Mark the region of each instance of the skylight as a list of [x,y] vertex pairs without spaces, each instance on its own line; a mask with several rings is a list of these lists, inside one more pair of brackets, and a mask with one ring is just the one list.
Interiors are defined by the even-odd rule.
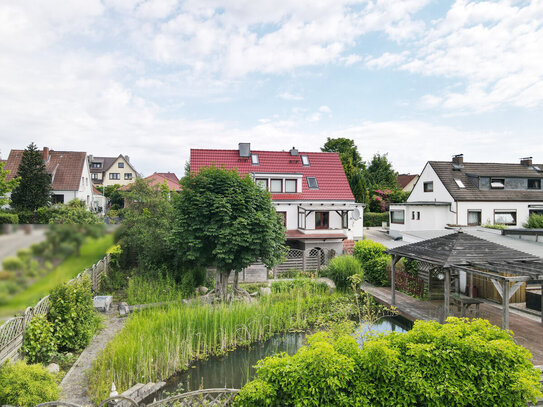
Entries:
[[309,159],[307,155],[301,155],[302,165],[305,166],[310,166],[310,164]]
[[459,188],[465,188],[465,186],[463,182],[459,179],[454,179],[456,183]]
[[318,189],[318,185],[317,180],[315,177],[307,177],[307,180],[309,189]]
[[251,161],[253,165],[259,165],[259,158],[258,154],[254,153],[252,153],[251,156]]

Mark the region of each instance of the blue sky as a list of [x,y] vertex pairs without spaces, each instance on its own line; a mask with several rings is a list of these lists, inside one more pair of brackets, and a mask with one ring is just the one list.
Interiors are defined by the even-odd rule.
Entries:
[[363,157],[369,160],[374,153],[388,153],[396,171],[418,173],[427,160],[449,159],[453,154],[464,153],[466,160],[515,162],[522,156],[534,156],[534,161],[543,163],[542,125],[543,121],[543,1],[331,0],[183,0],[3,0],[0,5],[0,152],[4,158],[11,148],[23,148],[32,141],[57,150],[80,150],[97,156],[125,153],[145,176],[155,171],[182,172],[191,148],[235,148],[239,142],[250,142],[254,149],[288,150],[293,145],[302,150],[318,151],[328,137],[348,137],[355,140]]

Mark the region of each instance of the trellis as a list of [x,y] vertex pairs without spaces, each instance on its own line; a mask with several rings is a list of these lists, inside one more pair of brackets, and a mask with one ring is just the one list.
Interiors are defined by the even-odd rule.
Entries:
[[304,271],[319,271],[328,264],[332,253],[330,249],[313,248],[304,250],[296,249],[290,249],[288,252],[284,262],[275,267],[274,274],[281,274],[290,270],[293,269]]
[[[14,317],[6,321],[0,328],[0,366],[9,359],[17,359],[19,350],[23,343],[24,333],[27,325],[35,316],[47,314],[50,308],[49,295],[40,300],[34,307],[28,307],[24,312],[22,316]],[[110,260],[109,254],[102,259],[90,268],[77,275],[74,279],[67,282],[70,283],[81,280],[85,276],[89,276],[91,281],[91,288],[93,292],[97,292],[99,288],[100,280],[103,275],[107,273],[108,267]]]

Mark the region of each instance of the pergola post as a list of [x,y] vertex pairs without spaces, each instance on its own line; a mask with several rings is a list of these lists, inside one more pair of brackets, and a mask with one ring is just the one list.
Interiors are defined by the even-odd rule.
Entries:
[[400,257],[401,256],[394,255],[392,256],[391,267],[391,306],[395,306],[395,266],[398,261],[399,261]]
[[502,325],[502,329],[507,330],[509,329],[509,302],[510,296],[509,294],[510,290],[509,281],[505,280],[503,283],[503,312]]
[[472,298],[474,297],[473,282],[473,272],[469,273],[469,294],[470,298]]
[[446,320],[449,315],[450,303],[450,291],[451,285],[450,276],[451,278],[450,268],[445,268],[444,293],[444,321]]

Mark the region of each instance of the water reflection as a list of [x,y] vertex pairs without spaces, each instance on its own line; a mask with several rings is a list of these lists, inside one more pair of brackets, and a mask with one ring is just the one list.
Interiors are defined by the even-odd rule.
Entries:
[[[221,357],[214,357],[204,361],[197,362],[186,371],[171,378],[163,391],[163,397],[168,394],[191,391],[206,388],[240,388],[254,377],[256,363],[263,358],[283,352],[293,355],[304,343],[305,333],[288,333],[278,335],[265,342],[255,344],[248,348],[240,348]],[[405,332],[411,328],[410,322],[400,317],[383,319],[371,327],[362,323],[357,336],[362,338],[371,328],[371,332]]]

